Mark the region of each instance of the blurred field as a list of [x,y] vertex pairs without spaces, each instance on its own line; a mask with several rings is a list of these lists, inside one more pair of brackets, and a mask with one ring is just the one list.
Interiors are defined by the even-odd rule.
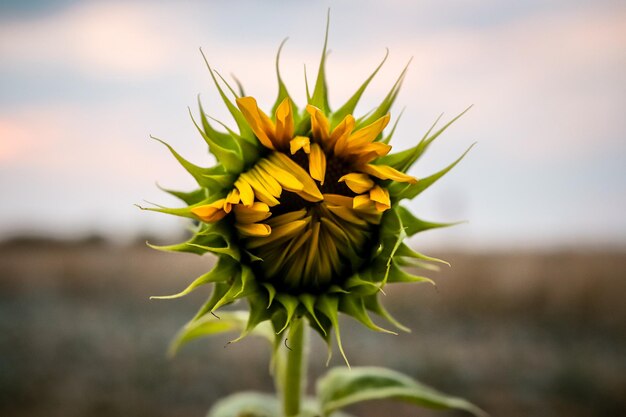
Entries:
[[[0,247],[0,416],[59,416],[203,416],[215,399],[238,390],[272,390],[267,361],[269,350],[262,341],[252,339],[225,347],[229,334],[199,341],[185,347],[174,361],[164,357],[169,340],[201,304],[209,289],[202,288],[183,300],[148,301],[148,295],[175,293],[211,265],[212,259],[188,255],[159,253],[140,245],[128,247],[113,246],[96,240],[71,243],[28,241],[8,243]],[[626,416],[626,252],[587,252],[470,254],[466,253],[435,254],[451,261],[453,268],[430,274],[438,283],[437,289],[430,286],[387,287],[386,306],[414,332],[395,336],[371,333],[344,319],[346,349],[353,365],[381,365],[401,370],[442,390],[464,396],[490,412],[491,416]],[[459,414],[424,411],[384,402],[350,410],[359,416],[453,416]],[[311,377],[323,373],[325,349],[314,334]],[[331,364],[341,365],[337,354]]]

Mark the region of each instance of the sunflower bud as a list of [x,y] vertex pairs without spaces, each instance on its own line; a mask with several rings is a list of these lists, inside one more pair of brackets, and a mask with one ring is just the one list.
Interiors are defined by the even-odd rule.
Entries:
[[[325,71],[326,41],[316,83],[303,109],[297,109],[278,72],[279,93],[270,115],[261,110],[253,97],[239,95],[207,65],[215,85],[237,124],[238,133],[226,127],[226,132],[215,129],[200,104],[200,123],[193,121],[219,163],[215,167],[203,168],[192,164],[166,144],[174,156],[197,181],[199,188],[191,192],[168,191],[187,204],[181,208],[149,208],[154,211],[188,217],[199,223],[190,241],[158,249],[217,255],[218,261],[214,269],[199,277],[180,293],[166,298],[181,297],[202,284],[214,283],[213,293],[193,320],[202,318],[223,306],[241,299],[247,299],[250,307],[248,322],[242,338],[263,321],[271,321],[278,342],[294,316],[307,316],[311,325],[329,342],[333,328],[342,353],[337,317],[339,311],[349,315],[375,331],[386,331],[372,321],[369,312],[379,315],[401,330],[407,329],[393,319],[381,305],[378,298],[384,285],[397,282],[433,282],[426,278],[412,274],[403,269],[440,261],[416,252],[403,243],[404,238],[426,230],[450,225],[419,220],[399,204],[401,200],[414,198],[451,169],[463,156],[439,172],[418,180],[406,172],[428,147],[458,116],[437,131],[432,127],[414,147],[394,154],[389,143],[395,129],[383,134],[391,119],[389,111],[398,93],[406,68],[378,107],[366,117],[354,118],[353,112],[364,90],[385,61],[386,57],[351,98],[333,113],[328,106]],[[225,93],[224,84],[233,97]],[[190,336],[183,331],[181,339]]]

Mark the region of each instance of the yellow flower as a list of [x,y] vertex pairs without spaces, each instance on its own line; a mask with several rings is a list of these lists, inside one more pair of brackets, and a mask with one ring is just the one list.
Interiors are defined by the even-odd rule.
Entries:
[[222,79],[235,101],[229,98],[210,66],[209,71],[219,92],[237,125],[239,133],[227,127],[225,132],[215,129],[200,105],[200,125],[193,121],[219,163],[211,168],[203,168],[190,163],[166,144],[175,157],[196,180],[200,188],[189,193],[165,190],[187,203],[183,208],[153,208],[149,210],[188,217],[200,223],[189,241],[159,249],[217,255],[218,261],[214,269],[198,278],[179,294],[162,298],[179,297],[204,284],[214,283],[213,293],[192,321],[179,335],[178,342],[187,341],[200,333],[193,326],[198,320],[239,299],[247,299],[250,307],[248,323],[242,337],[262,322],[269,321],[275,329],[277,345],[294,316],[306,316],[313,327],[330,343],[330,334],[333,329],[342,353],[337,317],[339,311],[351,316],[371,329],[389,332],[373,322],[368,312],[381,316],[400,329],[407,330],[388,314],[379,301],[383,285],[396,282],[432,282],[427,278],[411,274],[403,267],[441,261],[415,252],[402,242],[404,238],[425,230],[450,225],[419,220],[399,204],[401,200],[415,197],[451,169],[461,158],[442,170],[419,181],[406,172],[428,147],[456,118],[434,133],[432,127],[414,147],[391,155],[389,142],[396,126],[387,135],[383,134],[391,118],[389,111],[398,93],[406,68],[379,106],[368,116],[355,119],[353,112],[363,92],[384,61],[345,104],[335,111],[329,109],[324,68],[326,52],[326,41],[316,83],[302,111],[296,108],[278,72],[279,92],[271,117],[261,110],[254,98],[238,94]]

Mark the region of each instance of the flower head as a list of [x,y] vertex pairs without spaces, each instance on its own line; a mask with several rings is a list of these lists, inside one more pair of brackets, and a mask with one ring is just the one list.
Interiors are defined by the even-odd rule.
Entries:
[[[238,126],[238,133],[222,124],[226,132],[215,129],[200,104],[200,124],[193,121],[219,163],[214,167],[202,168],[187,161],[166,144],[175,157],[197,181],[199,188],[189,193],[169,191],[187,204],[181,208],[149,208],[154,211],[188,217],[199,222],[192,238],[185,243],[157,248],[198,254],[213,253],[219,257],[214,269],[198,278],[184,291],[169,298],[185,295],[200,285],[214,283],[213,293],[195,317],[194,321],[240,299],[248,299],[250,311],[243,337],[260,323],[267,321],[273,325],[277,343],[294,316],[307,316],[312,326],[329,342],[332,329],[342,352],[338,322],[338,311],[352,316],[371,329],[388,332],[373,322],[368,312],[381,316],[399,329],[407,330],[389,315],[378,300],[385,284],[397,282],[433,282],[426,278],[410,274],[404,267],[419,267],[428,262],[439,261],[416,252],[403,243],[404,238],[425,230],[450,225],[420,220],[399,204],[401,200],[414,198],[452,168],[462,157],[441,171],[419,180],[405,173],[427,148],[456,118],[435,132],[432,127],[414,147],[391,155],[389,143],[395,129],[383,134],[391,119],[389,111],[398,93],[406,68],[378,107],[366,116],[355,118],[353,112],[363,92],[386,58],[347,102],[334,112],[329,109],[324,68],[326,53],[326,41],[313,93],[307,93],[307,103],[302,110],[294,104],[278,72],[278,54],[276,62],[279,87],[278,99],[269,115],[260,109],[254,98],[235,91],[206,63],[216,87]],[[184,329],[180,337],[190,336]]]

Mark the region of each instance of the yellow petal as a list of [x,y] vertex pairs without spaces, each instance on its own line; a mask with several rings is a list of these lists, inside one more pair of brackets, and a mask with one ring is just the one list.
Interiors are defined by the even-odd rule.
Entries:
[[225,201],[231,204],[238,204],[240,201],[240,196],[239,191],[235,188],[228,194]]
[[376,207],[378,211],[384,211],[391,208],[391,204],[388,190],[376,185],[370,190],[369,194],[369,198],[376,203]]
[[348,187],[355,193],[360,194],[370,190],[374,186],[374,182],[367,174],[359,173],[349,173],[339,178],[338,182],[345,182]]
[[324,144],[328,141],[329,137],[330,126],[329,122],[326,117],[320,109],[310,104],[306,106],[306,111],[310,114],[311,118],[311,129],[313,137],[319,141]]
[[303,149],[303,151],[307,154],[311,153],[310,152],[310,140],[308,137],[302,136],[297,136],[291,140],[290,143],[290,152],[293,156],[298,150]]
[[249,183],[244,180],[240,177],[234,184],[237,189],[238,189],[240,194],[240,198],[244,205],[249,206],[253,204],[254,200],[254,193]]
[[328,210],[340,218],[346,221],[357,225],[366,226],[367,222],[357,216],[352,208],[348,208],[343,206],[339,206],[327,205]]
[[298,235],[306,226],[310,220],[306,219],[302,220],[294,221],[289,223],[278,227],[272,228],[272,231],[270,235],[262,238],[252,238],[248,243],[248,248],[251,249],[261,246],[280,240]]
[[287,145],[292,138],[294,133],[294,123],[291,105],[289,98],[287,96],[280,104],[276,110],[275,140],[277,148],[282,149],[286,149]]
[[365,208],[374,205],[368,194],[364,194],[354,197],[353,202],[353,208],[356,209]]
[[377,158],[385,155],[389,153],[392,148],[390,145],[385,144],[381,142],[374,142],[354,149],[350,144],[347,148],[347,152],[354,155],[353,162],[356,165],[361,165],[366,164]]
[[242,205],[234,205],[234,211],[236,218],[237,223],[246,224],[259,222],[264,220],[271,216],[270,210],[268,205],[264,203],[260,202],[255,202],[249,207]]
[[390,118],[389,113],[377,120],[371,124],[360,129],[352,134],[349,139],[349,142],[366,143],[373,142],[380,133],[382,132],[389,122]]
[[301,191],[304,187],[302,183],[294,176],[285,170],[277,166],[266,159],[262,159],[258,164],[267,174],[272,176],[282,187],[288,191],[294,192]]
[[267,148],[274,150],[275,146],[271,140],[274,136],[275,129],[274,124],[271,120],[263,111],[259,109],[256,100],[251,97],[242,97],[235,100],[244,117],[255,134],[261,143]]
[[312,268],[317,265],[316,259],[318,252],[319,235],[320,229],[320,221],[315,221],[312,227],[312,234],[311,241],[308,246],[305,270],[304,271],[304,276],[310,276]]
[[271,228],[265,224],[253,223],[251,224],[237,224],[235,225],[240,234],[244,236],[251,237],[260,237],[269,236],[271,233]]
[[303,185],[303,190],[296,193],[304,199],[311,202],[317,202],[323,200],[323,197],[314,181],[305,170],[283,153],[275,152],[269,156],[269,160],[280,168],[284,169],[290,173],[300,181]]
[[220,199],[212,203],[204,205],[191,208],[191,212],[204,222],[210,222],[208,223],[216,222],[222,219],[227,213],[223,209],[225,203],[225,199]]
[[269,174],[259,166],[255,166],[255,167],[247,173],[253,176],[273,197],[279,197],[282,192],[282,188],[275,178]]
[[338,141],[345,141],[349,137],[353,130],[355,125],[355,118],[351,115],[347,115],[335,128],[332,132],[329,138],[327,150],[332,150],[335,146]]
[[311,177],[319,181],[323,185],[326,169],[326,157],[322,149],[319,144],[315,143],[311,145],[311,153],[309,157],[309,169]]
[[327,204],[352,208],[353,204],[353,199],[354,198],[336,194],[323,194],[324,200]]
[[363,172],[369,174],[380,179],[386,180],[389,179],[399,182],[417,183],[417,179],[413,177],[403,173],[389,166],[383,165],[378,165],[367,164],[358,168]]
[[303,219],[307,214],[306,210],[303,209],[287,213],[272,217],[268,222],[274,229],[278,227],[289,223],[295,221]]
[[352,150],[361,148],[369,143],[374,141],[379,134],[383,131],[390,119],[390,115],[387,114],[371,124],[352,133],[347,139],[337,143],[335,146],[335,153],[338,155],[349,157]]
[[254,194],[257,199],[271,206],[275,206],[279,204],[279,201],[266,189],[264,185],[259,182],[249,171],[240,175],[240,178],[251,186],[254,191]]

